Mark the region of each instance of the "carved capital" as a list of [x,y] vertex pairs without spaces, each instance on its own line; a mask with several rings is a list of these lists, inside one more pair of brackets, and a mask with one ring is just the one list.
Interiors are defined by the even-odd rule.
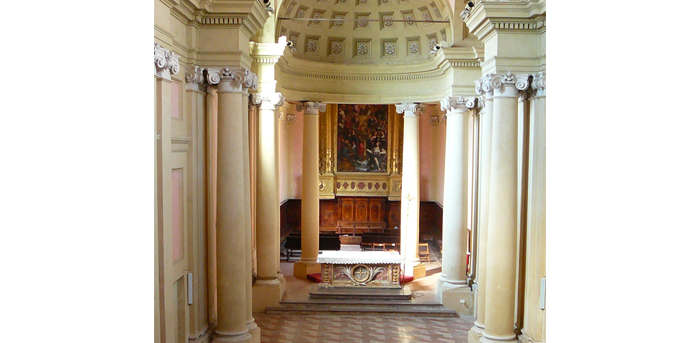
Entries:
[[539,96],[546,96],[546,71],[542,71],[544,72],[539,72],[533,76],[533,79],[531,85],[532,90],[536,92],[535,93],[534,96],[538,97]]
[[186,84],[186,90],[192,90],[203,91],[205,86],[204,81],[203,69],[198,66],[193,66],[188,68],[187,69],[185,74]]
[[403,113],[405,118],[406,117],[418,117],[420,113],[424,112],[424,109],[421,104],[415,103],[404,103],[400,104],[396,104],[396,112],[400,114]]
[[276,92],[274,93],[255,93],[251,94],[251,102],[256,105],[260,105],[262,104],[261,108],[266,109],[276,109],[284,104],[284,98],[280,92]]
[[257,75],[248,69],[238,66],[233,67],[213,68],[206,68],[206,79],[209,84],[214,85],[219,85],[219,92],[240,92],[248,88],[255,90],[257,89]]
[[180,56],[177,55],[171,51],[162,47],[158,43],[154,43],[154,75],[160,78],[170,79],[170,76],[178,74],[179,70],[179,62],[178,60]]
[[494,74],[490,80],[490,84],[494,91],[494,94],[501,96],[517,97],[519,92],[518,91],[528,90],[530,75],[526,74],[512,74],[510,71],[505,74]]
[[318,115],[319,112],[325,112],[326,110],[327,105],[326,103],[316,102],[301,102],[296,104],[296,110],[299,111],[304,111],[305,116],[306,115]]
[[459,109],[463,111],[475,108],[479,100],[475,97],[462,97],[464,96],[450,97],[449,96],[441,100],[441,110],[446,111],[451,111],[455,109]]

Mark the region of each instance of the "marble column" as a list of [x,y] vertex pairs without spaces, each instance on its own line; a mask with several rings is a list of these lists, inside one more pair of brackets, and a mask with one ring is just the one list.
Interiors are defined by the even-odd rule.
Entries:
[[314,273],[320,273],[320,265],[316,263],[319,249],[319,146],[319,111],[325,112],[327,104],[316,102],[303,102],[297,104],[297,111],[304,111],[302,183],[301,225],[302,235],[302,251],[301,260],[294,265],[294,275],[299,278],[305,279],[307,274]]
[[505,342],[518,342],[514,330],[515,293],[516,275],[518,218],[517,214],[519,201],[518,194],[518,104],[519,92],[528,88],[528,75],[515,75],[509,72],[505,74],[494,74],[490,82],[494,92],[493,99],[493,117],[491,161],[491,178],[489,188],[489,223],[487,243],[487,273],[485,301],[485,328],[480,343]]
[[485,302],[487,271],[487,254],[489,196],[491,145],[493,102],[493,89],[491,85],[491,75],[487,75],[476,81],[476,92],[481,95],[482,104],[479,121],[479,145],[478,194],[477,232],[478,248],[476,257],[476,282],[472,287],[476,292],[475,315],[476,319],[474,325],[469,333],[469,343],[479,342],[484,330]]
[[250,329],[247,286],[251,283],[252,276],[246,256],[251,254],[250,241],[246,239],[246,232],[250,227],[246,223],[249,198],[246,193],[246,156],[245,131],[243,106],[247,95],[247,88],[256,88],[257,80],[255,75],[243,67],[227,67],[223,68],[207,68],[207,81],[213,85],[218,85],[217,174],[216,248],[217,272],[217,326],[215,332],[214,342],[253,342],[253,337]]
[[471,127],[466,123],[471,120],[469,110],[474,108],[477,103],[477,99],[473,97],[448,97],[441,101],[441,110],[447,110],[447,124],[446,138],[444,191],[442,272],[436,284],[436,294],[443,304],[449,307],[459,304],[459,300],[465,300],[470,297],[466,270],[466,254],[468,247],[468,216],[464,215],[469,209],[470,196],[464,193],[469,193],[468,180],[469,155],[468,148],[472,145],[463,143],[471,139],[465,128]]
[[401,254],[404,259],[404,275],[409,276],[413,276],[413,269],[419,262],[417,251],[419,236],[420,182],[419,155],[419,123],[418,121],[419,113],[422,109],[420,104],[410,103],[396,104],[396,110],[398,114],[404,113],[404,127],[401,202]]
[[263,312],[267,307],[278,306],[284,293],[285,285],[285,280],[280,271],[280,228],[278,142],[278,123],[277,110],[284,102],[283,96],[279,93],[253,93],[252,102],[260,107],[258,115],[257,154],[256,214],[257,276],[253,289],[253,312]]

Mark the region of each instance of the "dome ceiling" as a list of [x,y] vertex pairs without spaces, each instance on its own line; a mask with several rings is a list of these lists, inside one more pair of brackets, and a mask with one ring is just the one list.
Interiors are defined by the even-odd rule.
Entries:
[[450,12],[445,1],[437,0],[284,0],[278,13],[277,26],[277,36],[284,36],[294,44],[293,55],[304,60],[323,62],[349,64],[378,64],[385,65],[415,63],[423,62],[430,57],[431,48],[443,41],[450,43],[452,38]]

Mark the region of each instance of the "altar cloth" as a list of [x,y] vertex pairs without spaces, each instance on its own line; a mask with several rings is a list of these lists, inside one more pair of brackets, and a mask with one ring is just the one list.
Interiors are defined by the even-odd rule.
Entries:
[[325,251],[318,255],[317,262],[323,264],[369,264],[367,263],[376,264],[399,264],[403,262],[402,256],[397,252],[373,251]]

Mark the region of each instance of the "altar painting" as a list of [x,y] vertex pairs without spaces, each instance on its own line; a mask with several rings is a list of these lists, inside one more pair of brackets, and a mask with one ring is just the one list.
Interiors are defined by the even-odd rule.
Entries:
[[387,173],[388,119],[389,105],[338,104],[337,125],[337,172]]

